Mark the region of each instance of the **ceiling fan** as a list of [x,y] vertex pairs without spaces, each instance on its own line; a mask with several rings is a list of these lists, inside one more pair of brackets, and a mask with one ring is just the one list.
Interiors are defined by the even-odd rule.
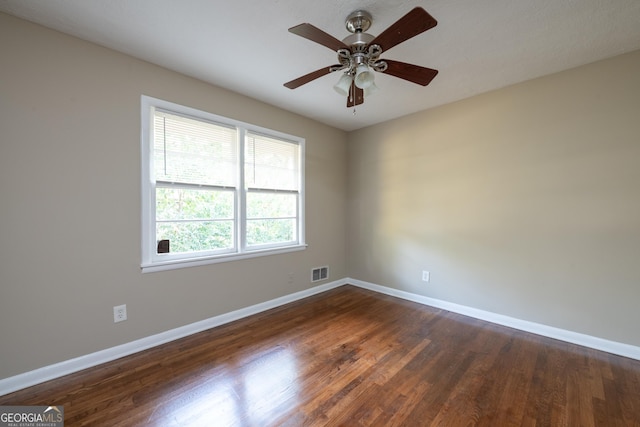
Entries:
[[332,72],[343,71],[342,76],[334,88],[340,94],[347,97],[347,107],[363,104],[365,96],[377,91],[373,71],[391,75],[424,86],[428,85],[439,72],[436,70],[402,62],[386,59],[380,59],[380,55],[395,46],[437,25],[437,21],[421,7],[416,7],[376,37],[365,32],[371,27],[372,17],[368,12],[360,10],[351,13],[346,20],[346,28],[351,34],[341,41],[312,25],[305,23],[289,28],[289,32],[305,38],[336,51],[339,64],[322,68],[283,84],[290,89],[294,89]]

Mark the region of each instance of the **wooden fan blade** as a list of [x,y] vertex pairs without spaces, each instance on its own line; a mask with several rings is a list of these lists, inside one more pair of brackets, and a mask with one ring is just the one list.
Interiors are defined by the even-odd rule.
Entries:
[[437,25],[437,21],[421,7],[416,7],[389,27],[372,41],[369,45],[377,44],[381,47],[383,52],[388,50],[397,45]]
[[364,91],[356,86],[352,81],[350,90],[347,96],[347,107],[351,107],[362,104],[364,101]]
[[284,84],[284,86],[290,89],[294,89],[303,85],[316,79],[332,72],[335,67],[342,67],[338,64],[336,65],[324,67],[320,69],[307,74]]
[[290,32],[317,43],[336,51],[340,49],[350,49],[346,44],[330,35],[322,30],[308,23],[303,23],[288,29],[289,33]]
[[385,61],[389,67],[382,73],[391,75],[423,86],[428,85],[438,73],[438,70],[423,67],[402,62],[384,59],[384,63]]

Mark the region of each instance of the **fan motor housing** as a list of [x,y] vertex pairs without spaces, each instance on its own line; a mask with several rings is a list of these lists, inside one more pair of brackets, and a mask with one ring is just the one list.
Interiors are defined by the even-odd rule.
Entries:
[[366,33],[362,33],[358,32],[360,33],[355,33],[348,36],[342,40],[346,44],[351,47],[352,51],[356,51],[363,50],[375,37],[370,34]]

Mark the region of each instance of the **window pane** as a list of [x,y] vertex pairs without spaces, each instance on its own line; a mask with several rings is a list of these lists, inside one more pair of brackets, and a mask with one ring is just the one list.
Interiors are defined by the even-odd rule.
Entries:
[[245,143],[245,182],[249,188],[299,190],[299,145],[295,143],[284,141],[250,133],[248,133]]
[[158,220],[195,219],[232,219],[234,215],[234,207],[235,193],[231,191],[199,190],[193,189],[157,187],[156,190],[156,216]]
[[249,192],[246,197],[247,201],[247,218],[272,218],[297,217],[297,194],[262,193]]
[[237,179],[237,134],[236,129],[167,113],[156,110],[154,118],[154,165],[155,179],[159,181],[208,185],[235,186]]
[[157,240],[162,240],[166,239],[170,241],[170,253],[202,251],[228,249],[233,247],[233,221],[202,221],[198,222],[165,222],[157,224]]
[[274,243],[295,241],[297,239],[296,232],[296,219],[269,219],[267,220],[247,220],[247,245],[251,246],[255,245],[270,244]]

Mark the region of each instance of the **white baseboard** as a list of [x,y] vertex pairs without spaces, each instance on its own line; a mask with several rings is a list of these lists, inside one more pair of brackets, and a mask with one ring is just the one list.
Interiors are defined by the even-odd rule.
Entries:
[[531,333],[568,342],[630,358],[640,360],[640,347],[629,345],[506,316],[383,286],[351,278],[345,278],[241,309],[227,313],[117,346],[83,356],[40,368],[35,370],[0,380],[0,396],[31,386],[105,363],[230,322],[237,320],[348,284],[391,296],[438,308]]
[[633,359],[640,360],[640,347],[608,340],[592,336],[519,319],[449,302],[378,285],[355,279],[347,278],[346,282],[365,289],[445,310],[531,333],[571,343]]
[[0,380],[0,396],[31,386],[105,363],[175,340],[218,326],[228,323],[317,294],[321,293],[346,284],[344,279],[318,286],[227,313],[137,340],[93,353],[47,366]]

